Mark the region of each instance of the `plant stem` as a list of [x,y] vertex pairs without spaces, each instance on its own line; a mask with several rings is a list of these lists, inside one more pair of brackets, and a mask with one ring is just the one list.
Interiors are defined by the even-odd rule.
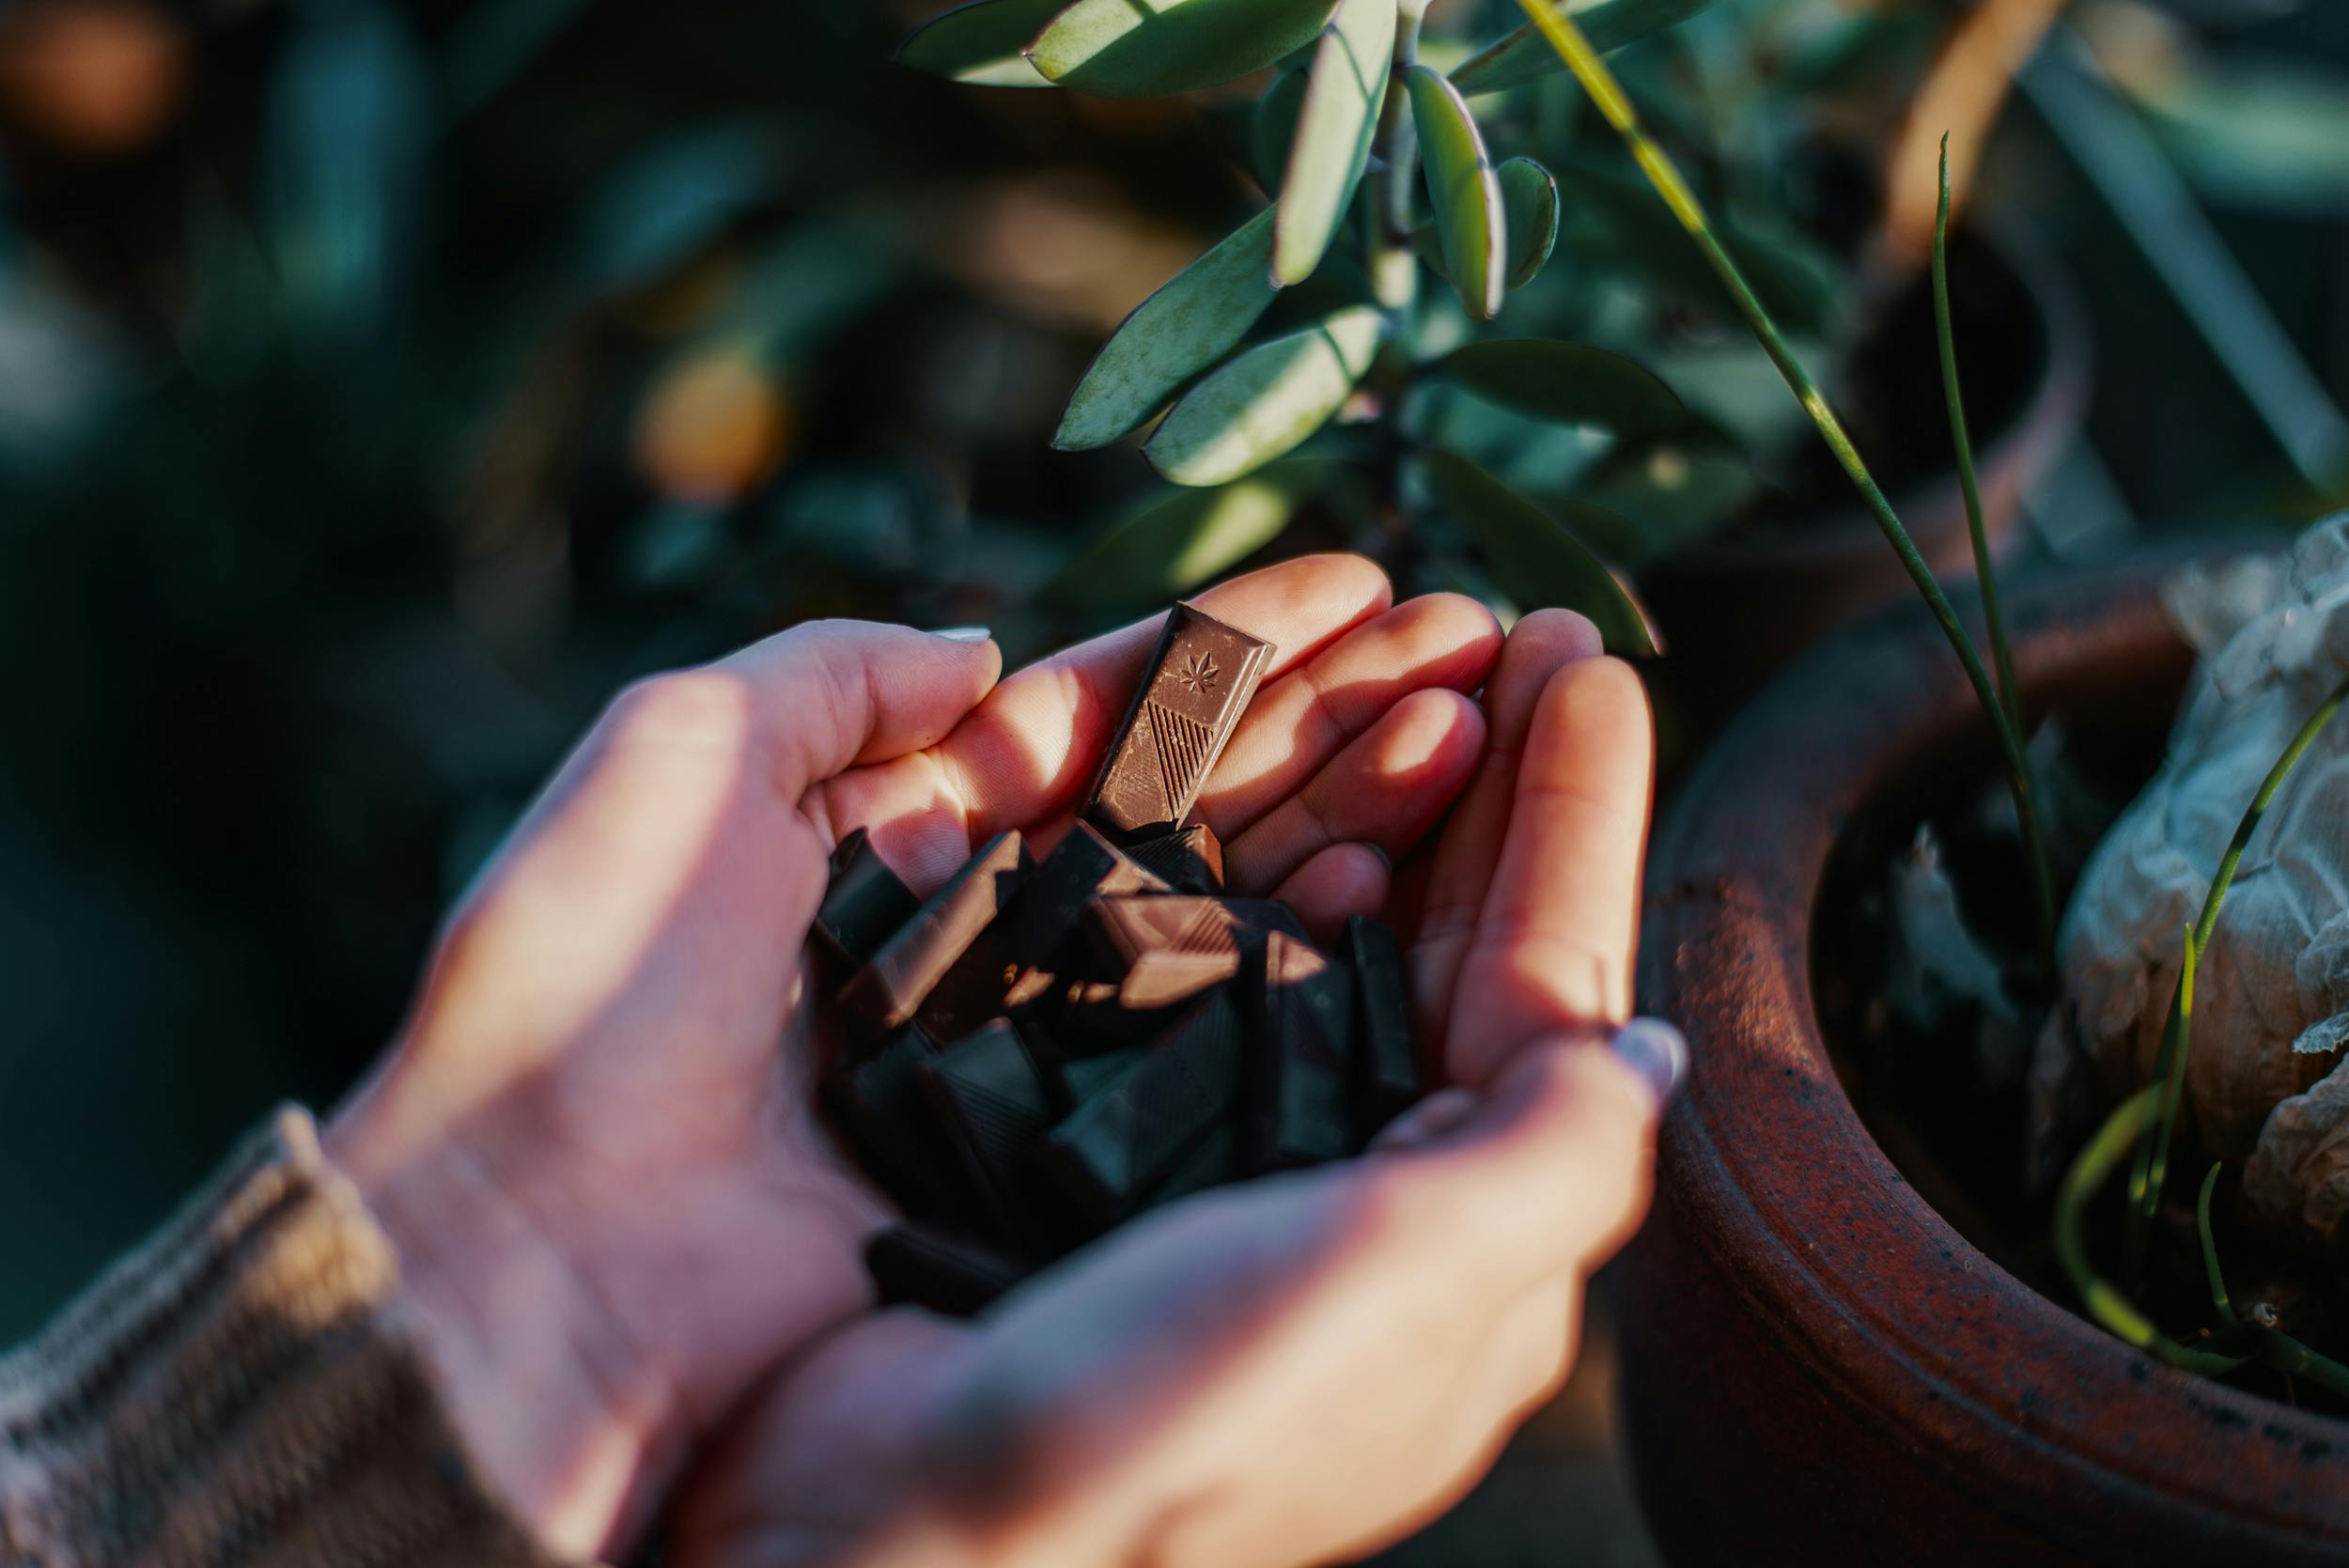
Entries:
[[1998,687],[2009,724],[2020,732],[2023,728],[2020,701],[1998,595],[1996,567],[1987,536],[1977,470],[1957,366],[1948,279],[1947,242],[1952,202],[1947,134],[1944,135],[1939,167],[1938,202],[1932,253],[1932,275],[1938,345],[1947,407]]
[[2217,1250],[2210,1215],[2212,1196],[2224,1168],[2222,1164],[2214,1163],[2207,1174],[2198,1195],[2197,1207],[2198,1233],[2214,1309],[2223,1323],[2232,1327],[2239,1321],[2231,1302]]
[[2243,853],[2281,784],[2349,696],[2349,679],[2344,679],[2310,716],[2271,768],[2244,815],[2216,871],[2198,919],[2187,939],[2187,950],[2156,1062],[2153,1085],[2163,1096],[2152,1147],[2140,1151],[2132,1173],[2129,1242],[2132,1269],[2140,1262],[2144,1232],[2158,1207],[2191,1048],[2192,976],[2210,940]]
[[1626,146],[1635,161],[1719,276],[1759,342],[1850,479],[1947,636],[1999,737],[2030,862],[2039,951],[2049,976],[2054,973],[2055,911],[2052,877],[2019,727],[2010,721],[1989,675],[1950,601],[1830,406],[1711,229],[1705,212],[1669,156],[1643,131],[1626,96],[1577,24],[1550,0],[1517,0],[1520,7],[1554,48]]
[[[1399,8],[1391,71],[1373,144],[1375,163],[1363,221],[1366,269],[1377,303],[1397,319],[1416,302],[1420,265],[1411,244],[1417,161],[1416,132],[1409,116],[1407,72],[1416,61],[1425,0],[1405,0]],[[1401,334],[1390,334],[1392,345]]]

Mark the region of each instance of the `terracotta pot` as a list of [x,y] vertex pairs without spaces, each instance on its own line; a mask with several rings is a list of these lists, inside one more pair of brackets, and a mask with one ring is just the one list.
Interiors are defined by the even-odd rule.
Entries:
[[[1656,1213],[1611,1279],[1625,1343],[1624,1412],[1646,1516],[1673,1561],[1951,1564],[2313,1563],[2349,1561],[2349,1425],[2171,1371],[2128,1348],[1993,1265],[1911,1188],[1868,1134],[1837,1074],[1814,1010],[1813,964],[1832,975],[1838,954],[1814,948],[1814,920],[1849,862],[1875,856],[1954,779],[1996,779],[1989,734],[1948,647],[1921,608],[1905,605],[1840,635],[1797,665],[1734,725],[1688,781],[1655,844],[1640,979],[1641,1006],[1682,1022],[1695,1048],[1692,1082],[1663,1132]],[[2013,596],[2018,676],[2031,704],[2159,736],[2172,713],[2191,660],[2155,599],[2166,561],[2044,578]]]
[[[1837,477],[1839,507],[1822,516],[1735,525],[1657,564],[1639,580],[1673,653],[1660,672],[1673,709],[1700,728],[1734,711],[1792,657],[1852,617],[1915,591],[1872,516]],[[1975,318],[1998,321],[1998,344],[1958,319],[1960,365],[1966,370],[1987,537],[2002,558],[2015,541],[2022,500],[2078,434],[2092,355],[2077,299],[2055,264],[2014,238],[1952,244],[1952,290],[1961,305],[1972,295]],[[1953,459],[1928,482],[1901,488],[1890,499],[1920,550],[1945,584],[1973,576],[1970,535]],[[1911,437],[1944,451],[1949,439],[1929,316],[1900,335],[1900,375],[1909,382]],[[2012,386],[2004,399],[1985,397],[1982,389],[1996,380]]]

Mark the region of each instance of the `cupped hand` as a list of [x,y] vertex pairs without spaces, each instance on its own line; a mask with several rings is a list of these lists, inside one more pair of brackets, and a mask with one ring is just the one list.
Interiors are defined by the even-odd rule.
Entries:
[[[938,884],[987,836],[1012,826],[1055,835],[1089,781],[1158,631],[1154,618],[1003,678],[993,644],[848,622],[802,626],[713,665],[642,682],[613,704],[450,919],[411,1017],[383,1066],[329,1129],[328,1147],[401,1247],[404,1302],[476,1465],[552,1549],[581,1556],[615,1553],[639,1534],[696,1441],[776,1367],[870,1305],[860,1248],[888,1205],[839,1154],[812,1114],[812,987],[802,954],[833,843],[859,825],[919,892]],[[1278,646],[1263,688],[1201,800],[1238,889],[1285,897],[1319,931],[1389,902],[1390,869],[1459,796],[1483,756],[1486,722],[1474,701],[1501,648],[1494,620],[1472,601],[1444,595],[1395,606],[1383,574],[1357,557],[1315,557],[1265,569],[1201,595],[1205,609]]]
[[[973,1324],[905,1310],[864,1314],[822,1339],[780,1376],[687,1488],[674,1544],[685,1568],[1125,1561],[1266,1568],[1346,1557],[1392,1540],[1457,1498],[1528,1409],[1554,1391],[1571,1365],[1584,1283],[1644,1211],[1656,1116],[1685,1062],[1668,1026],[1625,1023],[1651,774],[1650,718],[1638,682],[1578,616],[1548,612],[1518,623],[1485,690],[1487,752],[1432,851],[1407,859],[1392,910],[1407,929],[1424,1038],[1439,1042],[1449,1081],[1355,1161],[1202,1194],[1131,1225],[1023,1286]],[[1367,797],[1320,798],[1308,786],[1264,809],[1252,831],[1283,831],[1257,875],[1287,875],[1320,844],[1346,841]],[[1273,700],[1268,722],[1310,734]]]

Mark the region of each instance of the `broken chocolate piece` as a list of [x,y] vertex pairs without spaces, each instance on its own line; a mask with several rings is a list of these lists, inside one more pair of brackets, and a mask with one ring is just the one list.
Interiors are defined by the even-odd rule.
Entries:
[[1084,1058],[1145,1042],[1163,1032],[1179,1016],[1180,1004],[1196,998],[1178,998],[1165,1006],[1131,1007],[1122,999],[1118,982],[1077,980],[1058,984],[1048,996],[1019,1013],[1020,1021],[1067,1058]]
[[1104,1225],[1125,1215],[1219,1124],[1229,1120],[1238,1099],[1243,1023],[1227,991],[1218,991],[1192,1008],[1118,1079],[1050,1131],[1036,1156],[1088,1217]]
[[1357,1141],[1366,1141],[1421,1097],[1422,1086],[1404,961],[1394,931],[1381,921],[1357,916],[1348,922],[1346,948],[1356,978],[1358,1012],[1354,1107]]
[[1019,1283],[1023,1274],[1017,1263],[971,1239],[932,1225],[899,1225],[879,1232],[866,1242],[863,1258],[882,1305],[917,1305],[948,1316],[974,1316]]
[[1174,831],[1134,842],[1127,847],[1133,859],[1180,892],[1200,894],[1221,894],[1224,890],[1224,865],[1221,843],[1205,822],[1195,822]]
[[865,963],[887,939],[912,919],[921,903],[872,846],[867,831],[860,828],[840,841],[831,856],[829,883],[815,923],[815,934],[834,960],[849,970]]
[[1234,1182],[1244,1175],[1238,1129],[1228,1122],[1219,1125],[1159,1183],[1151,1187],[1135,1207],[1142,1210],[1159,1207],[1204,1190]]
[[1259,1172],[1302,1167],[1341,1158],[1353,1152],[1352,1084],[1346,1048],[1351,1030],[1354,998],[1352,978],[1345,969],[1307,944],[1274,932],[1256,959],[1259,984],[1253,989],[1254,1050],[1248,1124],[1251,1167]]
[[1003,1241],[1018,1246],[1031,1239],[1033,1217],[1037,1211],[1028,1157],[1035,1143],[1062,1114],[1054,1093],[1017,1027],[1001,1018],[919,1064],[917,1078],[951,1135]]
[[1073,1110],[1106,1090],[1143,1057],[1145,1047],[1130,1046],[1094,1055],[1066,1057],[1058,1064],[1058,1085],[1068,1110]]
[[853,1016],[876,1030],[894,1029],[913,1018],[936,985],[1010,903],[1030,868],[1020,835],[1014,831],[992,838],[914,916],[885,941],[845,987],[840,1004]]
[[1210,617],[1190,604],[1178,603],[1169,614],[1165,629],[1095,784],[1084,813],[1114,834],[1136,835],[1182,823],[1250,702],[1274,652],[1273,646]]
[[1272,901],[1179,896],[1097,898],[1089,908],[1089,926],[1104,973],[1118,975],[1119,998],[1128,1006],[1142,1009],[1161,1007],[1188,999],[1239,974],[1245,954],[1273,931],[1304,940],[1304,932],[1287,908]]
[[969,1206],[957,1199],[964,1183],[940,1160],[940,1129],[920,1085],[919,1069],[938,1053],[936,1044],[916,1026],[906,1026],[894,1032],[865,1058],[838,1062],[823,1080],[823,1095],[835,1120],[874,1178],[907,1211],[962,1212]]

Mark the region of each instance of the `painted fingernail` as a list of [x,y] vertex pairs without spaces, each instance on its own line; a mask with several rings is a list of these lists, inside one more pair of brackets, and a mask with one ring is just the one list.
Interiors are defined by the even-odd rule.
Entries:
[[990,628],[981,626],[967,626],[934,629],[931,634],[945,640],[958,643],[976,644],[989,641],[992,635]]
[[1617,1059],[1637,1072],[1651,1088],[1659,1105],[1668,1102],[1686,1077],[1689,1062],[1689,1050],[1683,1033],[1671,1023],[1657,1018],[1642,1017],[1632,1020],[1615,1033],[1609,1047]]

